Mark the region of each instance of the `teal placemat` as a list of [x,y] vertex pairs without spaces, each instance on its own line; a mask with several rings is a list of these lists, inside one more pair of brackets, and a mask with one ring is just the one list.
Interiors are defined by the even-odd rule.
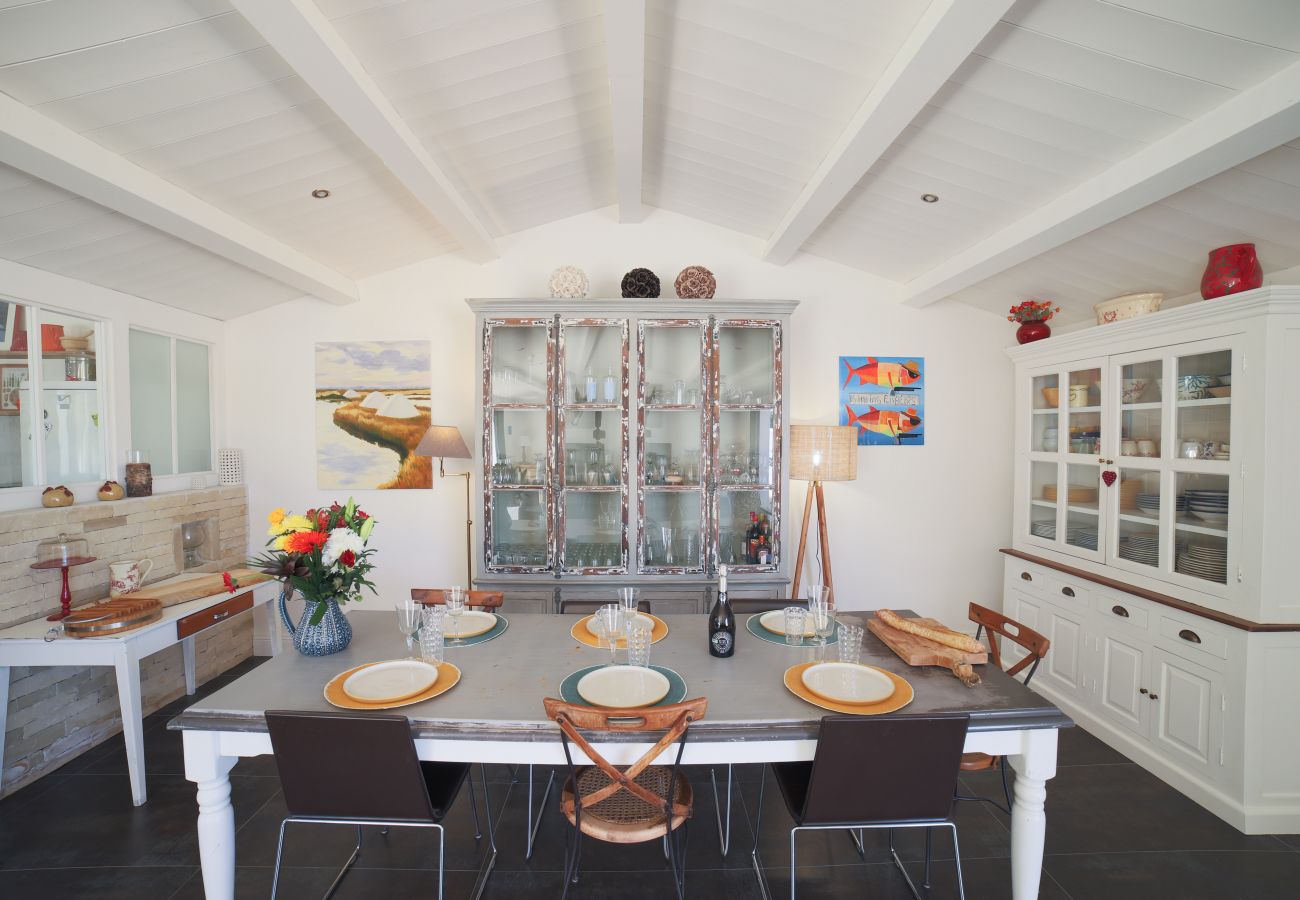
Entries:
[[[686,698],[688,686],[677,672],[667,667],[652,665],[651,668],[667,677],[669,684],[669,690],[665,697],[653,706],[665,706],[680,702]],[[588,673],[604,667],[602,664],[581,669],[571,674],[564,679],[560,687],[560,696],[565,702],[577,705],[590,706],[577,691],[578,681]]]
[[489,641],[504,633],[508,626],[508,620],[499,613],[493,613],[497,621],[493,627],[484,633],[464,639],[457,643],[445,642],[445,648],[453,650],[471,646]]
[[[760,624],[759,617],[765,613],[757,613],[752,615],[747,619],[746,628],[753,635],[765,641],[785,646],[800,647],[818,646],[812,639],[804,637],[798,644],[787,644],[785,636],[772,633],[766,629]],[[835,621],[835,626],[831,635],[825,641],[826,645],[837,643],[839,626]]]

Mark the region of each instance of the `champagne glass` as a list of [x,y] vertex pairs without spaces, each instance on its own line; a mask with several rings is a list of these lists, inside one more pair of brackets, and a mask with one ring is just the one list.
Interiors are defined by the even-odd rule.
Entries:
[[419,629],[421,621],[421,606],[411,599],[407,598],[397,601],[396,610],[399,631],[405,637],[407,648],[407,657],[414,657],[414,636]]
[[465,609],[465,597],[461,586],[454,586],[445,593],[445,600],[446,614],[451,620],[451,627],[450,632],[452,636],[448,644],[459,645],[463,643],[463,639],[459,635],[460,630],[459,623],[460,618]]
[[596,617],[598,628],[603,634],[608,643],[611,654],[610,665],[615,664],[616,660],[617,643],[624,630],[623,615],[619,604],[610,604],[601,607],[597,610]]
[[834,621],[830,613],[831,599],[831,587],[823,585],[815,585],[808,588],[808,609],[814,633],[813,642],[818,645],[824,645],[834,629]]

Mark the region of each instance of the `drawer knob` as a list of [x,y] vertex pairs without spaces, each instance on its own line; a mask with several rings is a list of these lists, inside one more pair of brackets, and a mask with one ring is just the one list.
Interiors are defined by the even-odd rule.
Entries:
[[1159,696],[1153,692],[1149,694],[1150,699],[1154,701],[1159,699]]
[[1147,688],[1140,688],[1139,690],[1140,694],[1146,695],[1149,693]]
[[1179,631],[1179,637],[1184,640],[1193,643],[1198,644],[1202,643],[1201,639],[1197,633],[1189,629],[1183,629]]
[[1127,609],[1119,605],[1112,606],[1112,613],[1121,617],[1128,618],[1130,614]]
[[1020,576],[1022,580],[1029,582],[1033,581],[1031,573],[1026,572],[1022,572]]
[[1061,589],[1061,593],[1066,596],[1072,598],[1076,596],[1075,592],[1072,588],[1068,587],[1064,587]]

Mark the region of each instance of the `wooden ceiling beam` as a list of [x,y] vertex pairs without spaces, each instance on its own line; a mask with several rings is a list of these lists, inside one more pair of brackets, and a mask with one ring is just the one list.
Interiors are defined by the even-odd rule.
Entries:
[[470,197],[435,159],[393,105],[313,0],[233,0],[233,5],[399,181],[459,243],[466,256],[481,263],[500,256],[493,236]]
[[218,256],[327,301],[339,304],[353,303],[359,298],[353,281],[315,259],[274,238],[0,92],[0,162],[213,253]]
[[903,285],[902,302],[920,308],[949,296],[1293,140],[1300,136],[1300,63],[1295,63],[1133,154]]
[[646,10],[645,0],[604,0],[603,17],[611,106],[616,188],[619,221],[623,223],[639,223],[643,217],[642,188],[643,168]]
[[846,127],[766,243],[762,255],[766,261],[786,264],[882,155],[1009,9],[1014,0],[933,0]]

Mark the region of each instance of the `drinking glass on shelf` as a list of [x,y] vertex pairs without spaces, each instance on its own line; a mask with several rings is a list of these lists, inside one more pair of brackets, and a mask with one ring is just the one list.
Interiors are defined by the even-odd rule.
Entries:
[[461,645],[464,639],[459,636],[460,628],[459,624],[460,618],[465,609],[465,596],[463,590],[460,586],[454,586],[445,593],[445,611],[451,622],[450,632],[451,638],[447,643],[451,645]]
[[834,630],[834,621],[830,613],[831,597],[831,587],[823,585],[815,585],[808,588],[808,610],[814,635],[813,640],[815,644],[824,645],[828,637]]
[[421,620],[421,606],[411,599],[407,598],[397,601],[396,612],[399,631],[405,637],[407,648],[407,657],[414,657],[414,636],[419,629]]
[[859,663],[860,661],[864,630],[860,625],[845,623],[839,623],[838,646],[839,661],[849,663]]
[[638,617],[633,619],[628,623],[627,632],[628,665],[643,667],[649,667],[650,653],[652,641],[652,627],[649,622]]
[[622,610],[618,604],[608,604],[600,607],[595,614],[595,620],[598,630],[607,643],[611,653],[610,665],[614,664],[616,660],[617,643],[624,633],[624,624]]
[[783,627],[786,644],[799,645],[803,642],[807,612],[803,607],[791,606],[783,609]]
[[674,565],[674,548],[675,528],[668,526],[662,526],[661,530],[664,558],[664,564],[670,566]]
[[425,606],[422,611],[419,633],[420,654],[423,661],[436,665],[441,664],[445,658],[445,639],[444,634],[445,612],[443,608],[438,606]]

